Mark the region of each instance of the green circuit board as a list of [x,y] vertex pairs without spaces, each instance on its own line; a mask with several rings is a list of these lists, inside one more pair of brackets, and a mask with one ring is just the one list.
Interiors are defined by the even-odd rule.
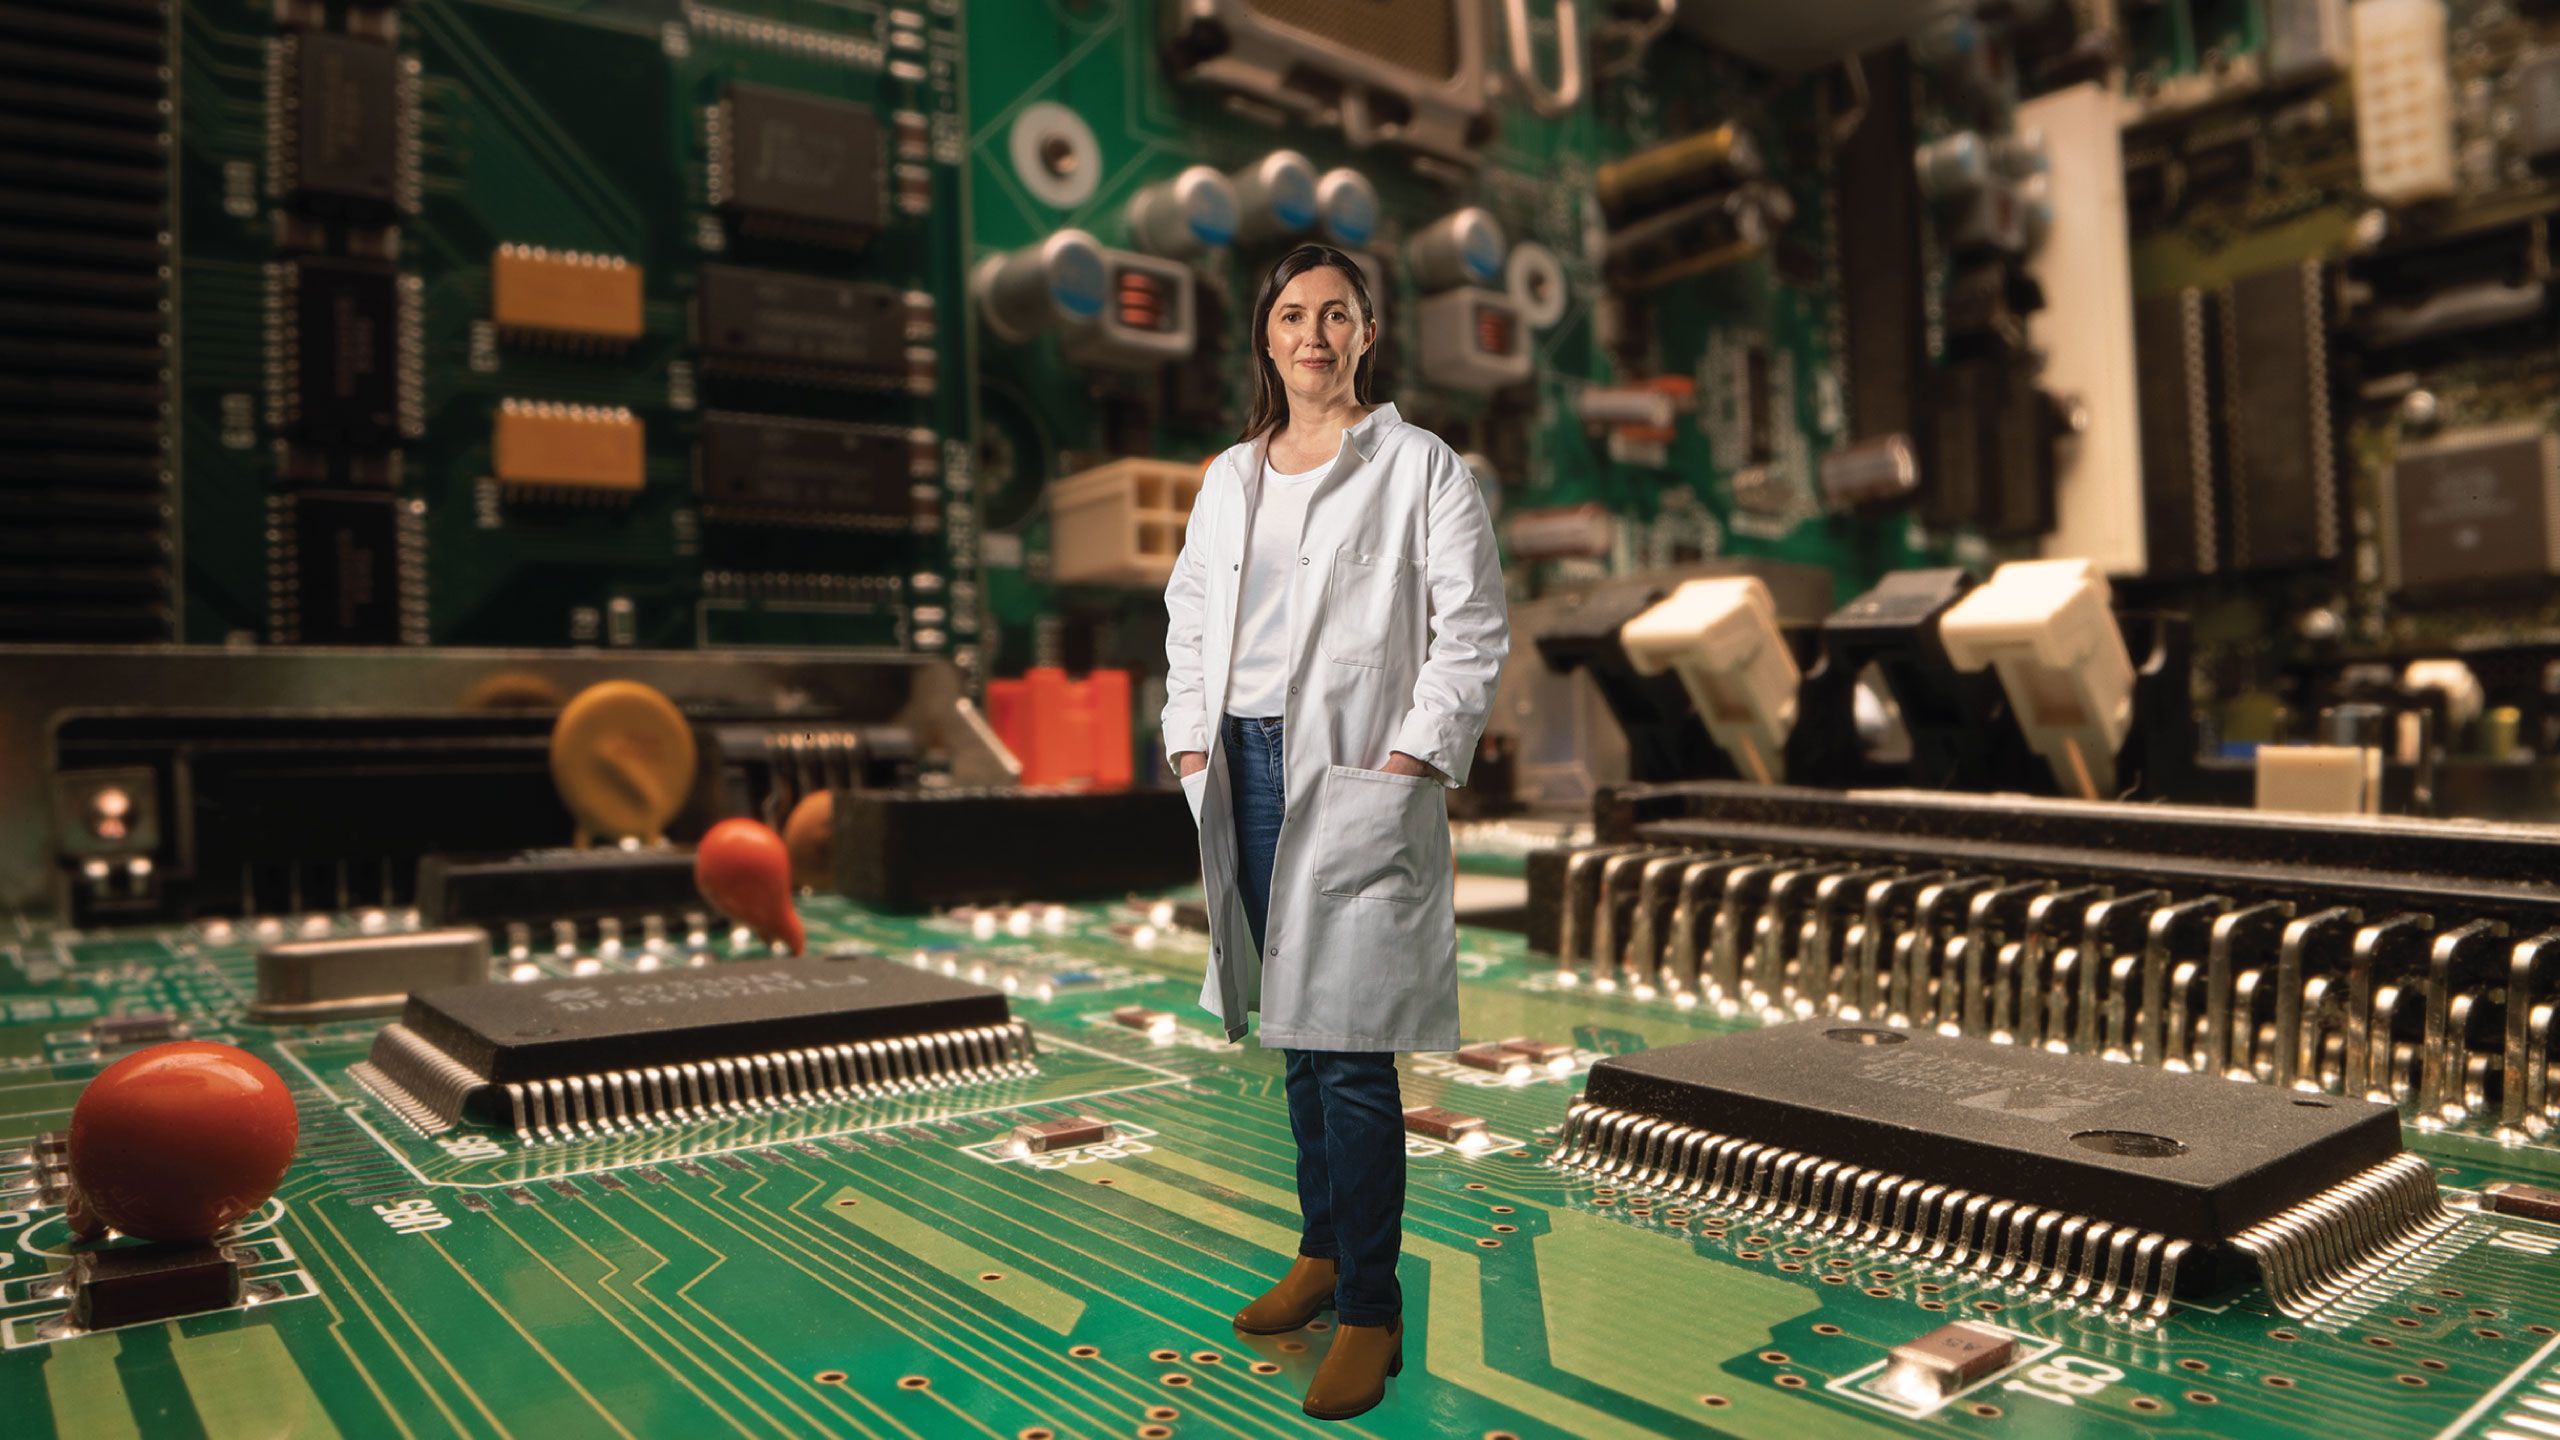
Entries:
[[[271,1029],[244,1018],[260,923],[88,934],[12,925],[0,958],[0,1396],[13,1436],[487,1435],[1258,1436],[1304,1433],[1298,1402],[1329,1335],[1245,1337],[1227,1319],[1283,1268],[1297,1238],[1292,1148],[1275,1052],[1225,1044],[1194,1001],[1206,940],[1167,924],[1159,901],[896,919],[823,898],[806,902],[813,951],[868,949],[1005,988],[1039,1043],[1036,1076],[554,1145],[471,1125],[428,1139],[349,1077],[379,1021]],[[1469,1039],[1527,1034],[1573,1047],[1571,1072],[1510,1080],[1427,1053],[1402,1057],[1403,1098],[1483,1118],[1490,1143],[1466,1150],[1411,1136],[1403,1263],[1407,1363],[1381,1406],[1342,1428],[1370,1436],[2202,1435],[2384,1437],[2518,1434],[2560,1374],[2560,1227],[2463,1208],[2487,1179],[2560,1177],[2560,1154],[2412,1126],[2461,1217],[2441,1239],[2311,1320],[2288,1319],[2251,1288],[2132,1323],[1949,1269],[1579,1179],[1542,1163],[1593,1062],[1731,1028],[1702,1010],[1566,985],[1514,935],[1468,929],[1461,937],[1462,1023]],[[301,1151],[281,1193],[241,1234],[255,1303],[243,1309],[90,1334],[61,1334],[64,1221],[24,1195],[28,1142],[58,1128],[101,1061],[86,1028],[100,1014],[154,1009],[261,1054],[290,1082],[302,1115]],[[1866,1388],[1889,1350],[1961,1316],[2015,1335],[2019,1361],[1924,1416]],[[542,986],[659,964],[728,963],[734,942],[674,927],[664,948],[502,956],[500,971]],[[1079,1115],[1112,1123],[1108,1145],[1010,1157],[999,1143],[1017,1123]],[[1128,1004],[1170,1012],[1170,1029],[1134,1030],[1111,1015]],[[364,916],[292,920],[350,934]]]

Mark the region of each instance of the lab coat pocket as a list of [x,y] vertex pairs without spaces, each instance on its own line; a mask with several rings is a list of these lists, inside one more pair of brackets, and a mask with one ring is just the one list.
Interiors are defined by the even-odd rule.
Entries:
[[1333,556],[1322,621],[1316,626],[1327,658],[1342,664],[1379,668],[1388,666],[1406,626],[1410,587],[1415,583],[1411,563],[1398,554],[1355,551],[1344,547]]
[[1315,863],[1320,890],[1329,895],[1410,903],[1424,899],[1446,864],[1443,788],[1433,779],[1337,764],[1329,766],[1320,849]]
[[1180,777],[1179,783],[1189,803],[1196,825],[1200,823],[1208,775],[1208,768],[1205,764],[1198,770]]

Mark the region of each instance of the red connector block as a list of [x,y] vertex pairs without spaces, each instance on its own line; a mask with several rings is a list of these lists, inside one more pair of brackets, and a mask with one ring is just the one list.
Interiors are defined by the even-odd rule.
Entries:
[[1023,765],[1022,782],[1027,785],[1076,785],[1099,789],[1127,788],[1133,781],[1131,675],[1123,669],[1097,669],[1082,680],[1070,680],[1060,667],[1031,667],[1021,678],[991,680],[988,687],[989,722]]

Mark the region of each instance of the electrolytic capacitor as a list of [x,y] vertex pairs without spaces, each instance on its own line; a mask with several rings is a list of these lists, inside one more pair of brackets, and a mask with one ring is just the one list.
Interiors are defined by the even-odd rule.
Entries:
[[1058,230],[1034,245],[984,259],[973,274],[973,286],[983,319],[997,337],[1018,343],[1055,328],[1092,321],[1101,314],[1105,303],[1106,267],[1101,246],[1089,233],[1073,228]]
[[1304,233],[1317,222],[1317,174],[1311,161],[1298,151],[1283,149],[1273,151],[1229,176],[1236,200],[1236,240],[1240,243],[1254,243]]
[[1468,206],[1445,215],[1417,233],[1407,245],[1407,255],[1416,284],[1429,292],[1467,286],[1500,286],[1507,249],[1498,221],[1482,207]]
[[1135,248],[1171,259],[1189,259],[1232,243],[1237,233],[1239,207],[1236,189],[1224,174],[1206,165],[1192,165],[1170,179],[1142,188],[1129,202],[1127,213],[1128,234]]

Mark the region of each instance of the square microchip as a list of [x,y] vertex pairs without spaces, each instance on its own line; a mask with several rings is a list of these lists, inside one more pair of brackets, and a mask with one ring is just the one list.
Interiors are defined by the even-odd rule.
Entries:
[[284,545],[278,557],[291,631],[283,637],[290,643],[318,645],[384,645],[400,643],[403,637],[402,569],[398,497],[385,493],[306,491],[291,496]]
[[2553,522],[2560,514],[2560,439],[2531,422],[2450,434],[2435,442],[2402,450],[2384,479],[2386,579],[2394,590],[2407,594],[2467,595],[2483,587],[2532,583],[2560,572],[2560,539]]
[[1909,1029],[1813,1020],[1606,1059],[1593,1068],[1585,1097],[1589,1103],[1920,1181],[1958,1187],[2049,1212],[2162,1235],[2208,1252],[2244,1230],[2402,1153],[2398,1110],[2356,1099],[2321,1096]]
[[288,72],[283,90],[287,106],[284,162],[290,196],[315,208],[377,213],[395,208],[401,199],[402,135],[399,54],[388,45],[321,31],[287,35],[282,53]]
[[881,176],[882,156],[878,120],[869,107],[761,86],[737,84],[728,89],[716,157],[720,202],[730,212],[749,221],[779,222],[801,238],[854,243],[881,227],[886,203]]
[[715,264],[701,267],[698,299],[699,342],[711,366],[815,383],[838,383],[848,380],[904,380],[907,374],[907,307],[904,293],[890,286]]
[[284,275],[288,298],[282,308],[286,429],[298,438],[320,444],[377,450],[395,443],[398,434],[402,391],[399,281],[391,266],[374,262],[328,258],[306,258],[288,262]]

